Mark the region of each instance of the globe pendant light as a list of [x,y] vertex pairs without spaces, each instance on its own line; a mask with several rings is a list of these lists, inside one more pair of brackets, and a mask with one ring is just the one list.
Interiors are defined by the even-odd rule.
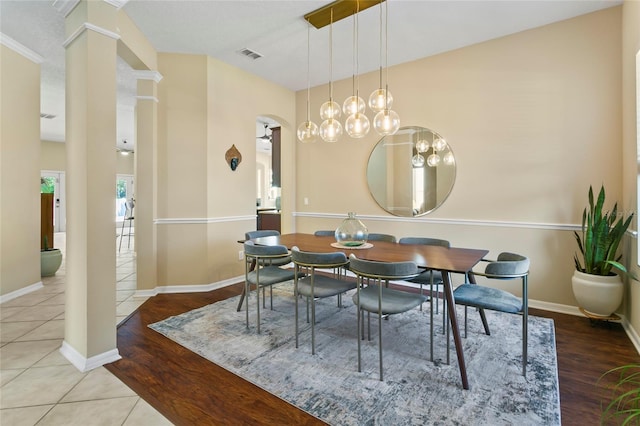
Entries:
[[332,64],[332,49],[333,9],[331,9],[330,14],[329,41],[330,69],[329,92],[329,100],[322,105],[320,109],[321,118],[324,120],[320,126],[320,137],[327,142],[336,142],[341,136],[343,131],[341,123],[338,119],[341,113],[340,107],[337,103],[333,101]]
[[444,164],[448,165],[452,165],[455,163],[455,159],[453,154],[450,150],[443,158],[443,160]]
[[321,105],[320,112],[320,117],[325,120],[332,118],[339,118],[341,114],[341,110],[339,104],[331,99]]
[[320,135],[322,139],[326,142],[337,142],[342,134],[343,131],[341,123],[337,119],[333,118],[329,118],[322,123],[319,130]]
[[434,150],[441,151],[443,151],[447,146],[446,140],[439,136],[433,142],[433,146]]
[[417,154],[412,157],[412,166],[415,168],[420,168],[424,166],[425,162],[424,158],[421,154]]
[[307,70],[307,76],[308,80],[307,91],[307,114],[306,121],[300,124],[297,130],[297,136],[299,141],[303,143],[311,143],[316,141],[319,133],[318,126],[310,120],[310,24],[308,23],[308,40]]
[[374,128],[378,134],[382,135],[382,136],[395,134],[399,129],[400,125],[400,119],[398,115],[395,111],[389,109],[385,109],[382,111],[378,112],[374,118]]
[[428,166],[433,167],[437,167],[440,163],[441,160],[439,155],[438,154],[434,152],[434,153],[428,156],[427,158],[427,162]]
[[365,104],[363,99],[357,95],[354,95],[349,97],[344,101],[343,106],[343,111],[346,116],[352,115],[356,113],[365,113]]
[[361,138],[367,135],[370,129],[370,123],[368,118],[365,114],[365,103],[359,95],[359,78],[358,33],[358,24],[359,2],[356,2],[356,12],[354,15],[353,39],[354,43],[354,64],[353,87],[353,95],[345,100],[343,107],[343,111],[348,117],[345,122],[345,130],[350,137],[357,138]]
[[[387,57],[388,53],[388,6],[386,1],[385,3],[385,84],[384,93],[385,99],[383,103],[384,107],[381,111],[378,112],[374,118],[373,126],[377,133],[383,136],[395,134],[398,130],[400,126],[400,119],[397,113],[390,109],[392,98],[388,88],[388,84],[386,81],[388,78],[388,61]],[[372,96],[376,93],[375,91]]]
[[345,127],[347,132],[351,137],[356,138],[361,138],[367,135],[370,129],[370,124],[369,120],[364,113],[357,112],[357,113],[350,115],[347,119],[345,123]]
[[388,88],[383,88],[383,83],[382,46],[382,28],[383,24],[382,19],[382,4],[380,4],[380,42],[379,40],[380,51],[379,84],[379,88],[373,91],[370,96],[368,102],[369,107],[372,111],[377,112],[384,110],[386,108],[390,108],[393,102],[393,96],[388,92]]
[[422,153],[426,152],[429,148],[429,142],[423,138],[421,139],[419,139],[416,143],[416,149],[418,153]]

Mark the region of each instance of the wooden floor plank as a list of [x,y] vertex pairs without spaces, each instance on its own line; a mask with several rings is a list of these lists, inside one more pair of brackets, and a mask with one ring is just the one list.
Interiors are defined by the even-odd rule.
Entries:
[[[150,329],[147,325],[241,293],[243,283],[204,293],[161,294],[149,299],[118,328],[118,348],[122,359],[105,367],[176,425],[244,425],[319,425],[323,422],[192,352]],[[555,319],[562,420],[563,425],[599,424],[602,387],[597,385],[598,378],[609,369],[623,364],[640,362],[640,357],[619,323],[614,323],[607,327],[602,324],[592,325],[587,318],[530,309],[531,314]]]

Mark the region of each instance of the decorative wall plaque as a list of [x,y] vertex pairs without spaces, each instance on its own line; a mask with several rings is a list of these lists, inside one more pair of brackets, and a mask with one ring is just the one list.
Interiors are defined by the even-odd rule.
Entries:
[[226,151],[225,155],[225,159],[226,161],[229,165],[232,171],[235,171],[242,159],[242,155],[241,154],[235,146],[235,144],[234,144]]

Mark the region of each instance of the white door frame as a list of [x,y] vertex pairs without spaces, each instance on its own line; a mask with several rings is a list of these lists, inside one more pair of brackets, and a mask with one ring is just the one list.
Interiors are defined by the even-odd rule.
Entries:
[[66,184],[65,177],[65,172],[63,171],[41,170],[41,177],[52,177],[56,179],[56,183],[54,193],[54,232],[66,232],[66,207],[65,184]]

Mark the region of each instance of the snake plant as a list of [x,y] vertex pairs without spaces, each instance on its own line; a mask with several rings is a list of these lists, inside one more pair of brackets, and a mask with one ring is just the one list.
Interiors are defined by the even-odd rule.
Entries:
[[[603,386],[605,391],[601,404],[602,408],[601,423],[603,425],[615,424],[624,426],[633,424],[637,425],[640,421],[640,364],[629,364],[612,369],[603,374],[597,382]],[[606,383],[608,379],[612,379],[614,383]]]
[[633,212],[626,220],[622,214],[618,217],[617,203],[614,204],[613,209],[609,212],[603,212],[603,207],[605,200],[605,191],[603,186],[594,205],[594,196],[592,187],[590,186],[588,195],[589,201],[589,207],[584,209],[582,217],[582,228],[581,233],[574,231],[575,236],[584,264],[580,261],[577,252],[574,257],[576,269],[584,273],[603,276],[612,275],[612,267],[627,273],[626,267],[620,263],[621,255],[616,256],[617,250],[621,240],[630,224],[633,217]]

